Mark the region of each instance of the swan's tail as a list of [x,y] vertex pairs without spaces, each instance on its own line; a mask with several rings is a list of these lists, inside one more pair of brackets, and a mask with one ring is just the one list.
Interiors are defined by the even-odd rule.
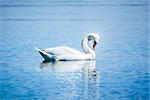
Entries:
[[56,61],[56,57],[53,55],[46,53],[46,52],[35,47],[34,47],[41,55],[45,60],[46,61]]

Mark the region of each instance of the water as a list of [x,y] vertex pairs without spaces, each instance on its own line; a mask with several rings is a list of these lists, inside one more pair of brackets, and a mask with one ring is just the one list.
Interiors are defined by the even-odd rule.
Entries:
[[[80,1],[61,1],[57,0],[52,1],[44,0],[45,1],[37,0],[28,1],[12,0],[14,1],[6,0],[0,0],[0,67],[0,79],[1,77],[0,86],[1,84],[0,93],[0,98],[3,100],[20,99],[26,100],[31,99],[54,100],[148,100],[149,89],[148,48],[148,0],[127,0],[121,1],[105,0],[97,1],[99,0],[92,1],[88,0]],[[50,63],[44,64],[42,62],[42,58],[33,47],[37,47],[42,48],[66,45],[81,51],[81,40],[84,35],[90,32],[97,32],[101,37],[100,42],[97,47],[96,52],[96,62],[92,61],[86,62],[58,62],[54,64]]]

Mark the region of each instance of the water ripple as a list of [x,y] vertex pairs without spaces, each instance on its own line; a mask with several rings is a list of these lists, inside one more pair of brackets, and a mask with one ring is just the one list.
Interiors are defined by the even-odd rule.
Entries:
[[97,6],[116,6],[123,7],[128,6],[132,7],[137,6],[148,6],[148,4],[98,4],[94,3],[93,5],[93,3],[89,4],[81,4],[77,3],[79,4],[76,3],[72,4],[74,3],[69,4],[71,3],[67,4],[63,4],[57,3],[59,4],[4,4],[0,5],[0,7],[44,7],[59,6],[75,6],[79,7],[90,6],[94,6],[92,7]]
[[103,21],[103,19],[75,19],[77,18],[73,19],[74,18],[70,19],[43,19],[45,18],[41,19],[43,18],[37,19],[25,19],[22,18],[18,19],[0,19],[0,21]]

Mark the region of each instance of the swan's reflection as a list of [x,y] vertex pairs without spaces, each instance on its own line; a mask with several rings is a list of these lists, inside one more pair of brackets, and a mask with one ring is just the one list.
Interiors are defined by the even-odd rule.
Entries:
[[[82,79],[81,77],[83,84],[82,99],[84,100],[88,100],[89,98],[90,97],[95,100],[99,100],[99,75],[96,69],[96,65],[95,61],[70,61],[66,62],[62,61],[58,61],[58,62],[41,63],[40,66],[41,69],[47,69],[45,70],[50,69],[52,71],[59,73],[59,72],[63,73],[61,72],[67,73],[65,72],[70,72],[75,73],[73,72],[78,72],[82,74]],[[77,81],[79,81],[78,79]]]
[[80,72],[81,72],[83,67],[87,67],[85,66],[89,67],[89,65],[93,62],[87,61],[59,61],[55,62],[51,62],[43,63],[43,61],[40,65],[40,68],[44,70],[45,69],[51,69],[52,71],[59,72],[77,72],[75,71]]
[[99,75],[97,70],[96,69],[96,64],[94,60],[93,62],[89,63],[89,66],[84,66],[82,70],[83,70],[83,74],[82,72],[83,76],[83,87],[84,85],[83,94],[83,100],[88,100],[91,96],[91,94],[93,98],[91,99],[98,100],[99,100]]

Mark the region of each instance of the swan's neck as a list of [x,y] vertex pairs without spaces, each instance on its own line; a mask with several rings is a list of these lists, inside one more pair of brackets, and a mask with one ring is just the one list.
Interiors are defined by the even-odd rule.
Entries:
[[82,41],[82,45],[81,43],[83,49],[86,54],[91,54],[94,59],[95,59],[95,51],[90,47],[88,43],[89,43],[88,38],[86,37],[84,37]]

